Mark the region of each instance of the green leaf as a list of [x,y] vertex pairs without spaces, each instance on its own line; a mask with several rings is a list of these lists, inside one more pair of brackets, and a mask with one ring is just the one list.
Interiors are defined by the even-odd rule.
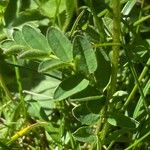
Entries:
[[11,47],[16,45],[16,42],[10,39],[6,39],[8,40],[4,40],[1,44],[0,47],[5,50],[9,49]]
[[47,34],[47,38],[50,46],[53,51],[57,57],[61,59],[61,60],[65,62],[69,62],[72,61],[73,57],[72,50],[72,45],[71,43],[63,33],[57,29],[53,27],[52,27],[48,30]]
[[15,30],[13,34],[13,38],[15,42],[19,45],[27,46],[28,48],[28,46],[24,39],[22,32],[19,30]]
[[85,74],[88,73],[94,73],[97,68],[97,62],[94,50],[93,50],[91,45],[87,39],[86,36],[76,36],[76,38],[74,40],[73,48],[74,58],[78,57],[79,55],[79,59],[76,65],[77,65],[77,70],[78,70],[85,73]]
[[107,85],[110,79],[111,71],[111,65],[107,55],[102,49],[97,49],[96,53],[97,57],[98,65],[96,72],[95,70],[95,75],[98,87],[99,87],[99,89],[103,90]]
[[96,141],[97,141],[96,135],[94,135],[94,129],[90,127],[84,126],[86,127],[81,127],[74,132],[73,135],[76,139],[76,140],[87,143],[92,143]]
[[63,81],[61,83],[56,90],[54,94],[54,99],[58,101],[65,99],[83,90],[88,86],[89,82],[89,81],[85,79],[79,74],[78,75],[74,75]]
[[4,50],[5,55],[6,54],[10,54],[9,55],[15,54],[24,50],[26,47],[19,45],[16,45],[12,46],[8,49]]
[[134,6],[136,4],[137,0],[131,0],[127,1],[127,2],[123,8],[122,10],[122,14],[125,15],[129,15],[129,14]]
[[48,133],[47,138],[49,135],[51,140],[52,138],[55,143],[56,145],[56,143],[60,144],[61,140],[61,137],[60,128],[57,127],[59,126],[55,126],[50,122],[48,126],[45,127],[45,129]]
[[[52,108],[56,107],[54,106],[55,102],[51,101],[53,97],[55,89],[57,88],[60,83],[60,80],[56,79],[55,78],[46,76],[43,79],[43,75],[39,74],[36,72],[28,72],[30,71],[26,72],[26,79],[23,80],[24,89],[28,89],[29,91],[24,92],[26,95],[25,100],[36,100],[40,103],[42,107],[46,108],[46,112],[47,111],[52,111]],[[32,69],[36,70],[37,68],[37,64],[32,65],[32,63],[31,63],[26,67],[30,67],[30,69]],[[53,75],[57,77],[59,75],[53,73]],[[29,88],[32,87],[32,89]],[[48,106],[49,109],[47,109]],[[50,103],[50,107],[49,105]]]
[[40,63],[38,68],[38,72],[46,72],[56,69],[62,68],[67,66],[70,64],[65,63],[62,61],[58,59],[49,59],[51,60],[46,60]]
[[122,90],[118,91],[114,93],[112,98],[113,102],[113,103],[117,104],[117,102],[123,102],[124,100],[128,95],[129,94],[125,91],[120,91]]
[[24,25],[22,29],[22,33],[24,38],[26,42],[31,48],[40,50],[46,52],[51,52],[51,50],[47,41],[43,34],[41,33],[36,29],[28,25]]
[[76,107],[73,109],[73,113],[74,117],[84,125],[93,125],[100,119],[100,115],[99,114],[95,114],[90,112],[85,104],[81,105],[80,105]]
[[113,33],[113,20],[109,17],[104,17],[103,20],[103,22],[107,30],[107,33],[110,37]]
[[113,95],[113,97],[123,97],[129,94],[125,91],[120,90],[120,91],[115,92]]
[[23,52],[18,55],[18,58],[25,59],[37,59],[44,58],[49,56],[48,53],[41,51],[42,50],[32,49],[30,50],[29,48],[28,50]]
[[37,119],[38,117],[38,119],[48,121],[48,117],[45,112],[44,109],[45,108],[42,108],[38,101],[34,100],[29,100],[31,101],[27,101],[28,105],[28,112],[30,115],[31,116]]
[[107,121],[112,125],[115,126],[119,126],[123,128],[135,129],[139,124],[140,123],[132,118],[126,116],[120,113],[112,112],[111,112],[109,116]]

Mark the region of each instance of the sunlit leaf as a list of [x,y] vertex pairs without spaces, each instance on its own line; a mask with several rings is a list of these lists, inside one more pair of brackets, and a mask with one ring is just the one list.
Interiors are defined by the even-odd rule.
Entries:
[[72,45],[71,43],[63,33],[57,29],[53,27],[52,27],[48,30],[47,34],[47,38],[50,46],[53,51],[57,57],[61,59],[61,60],[65,62],[69,62],[72,61],[73,57],[72,50]]
[[127,2],[123,8],[122,11],[123,15],[129,15],[129,14],[133,8],[137,1],[138,0],[131,0],[127,1]]
[[21,45],[28,47],[28,46],[25,40],[24,39],[22,32],[19,30],[15,30],[13,34],[13,38],[16,43],[16,44]]
[[57,100],[62,100],[67,98],[83,90],[88,86],[89,82],[89,81],[85,79],[80,75],[74,75],[70,77],[63,81],[62,82],[58,87],[55,92],[54,95],[54,99]]
[[38,30],[28,25],[24,25],[22,29],[22,33],[24,38],[26,42],[31,48],[36,49],[47,52],[51,52],[51,50],[46,39],[43,34],[38,31],[36,31]]

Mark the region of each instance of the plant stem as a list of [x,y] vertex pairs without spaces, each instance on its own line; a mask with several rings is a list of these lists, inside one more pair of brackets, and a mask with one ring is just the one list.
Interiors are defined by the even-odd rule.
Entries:
[[138,24],[138,29],[140,24],[140,23],[144,22],[144,21],[149,19],[150,17],[150,15],[148,15],[146,16],[141,18],[134,23],[133,26],[137,26]]
[[5,80],[4,80],[2,75],[0,71],[0,85],[3,89],[6,95],[6,99],[7,97],[9,101],[13,101],[13,98],[5,83]]
[[144,95],[143,90],[138,79],[138,77],[136,71],[132,62],[129,57],[130,55],[129,50],[125,48],[125,45],[124,47],[128,61],[130,69],[135,81],[140,93],[143,100],[143,103],[145,108],[147,112],[149,112],[148,105],[146,99]]
[[119,43],[97,43],[99,44],[94,44],[93,48],[94,47],[95,48],[102,47],[111,46],[118,45],[122,45]]
[[[130,102],[133,98],[138,88],[138,85],[136,84],[128,97],[122,109],[123,110],[125,110],[127,106],[128,106]],[[140,75],[139,79],[138,80],[140,83],[141,81],[144,77],[148,70],[148,66],[150,65],[150,58],[149,58],[141,74]]]
[[139,139],[137,140],[131,145],[124,150],[128,150],[135,146],[136,146],[147,137],[150,135],[150,132],[147,133]]
[[5,93],[6,97],[9,101],[13,101],[13,97],[11,93],[7,87],[5,80],[6,82],[5,77],[3,73],[3,71],[1,65],[0,66],[0,85]]
[[112,48],[113,53],[112,58],[112,63],[111,80],[110,85],[108,91],[107,99],[106,103],[104,107],[104,114],[103,114],[105,119],[104,120],[104,124],[103,128],[101,132],[101,137],[102,143],[104,142],[106,135],[109,129],[109,124],[107,123],[107,119],[105,117],[108,110],[111,109],[112,111],[113,107],[109,108],[109,101],[112,97],[115,91],[116,91],[117,77],[118,70],[119,56],[120,44],[116,45],[116,43],[120,43],[120,22],[121,24],[120,18],[121,14],[120,13],[120,0],[114,0],[112,1],[113,17],[113,32],[112,36],[114,45],[113,43]]
[[[141,1],[141,9],[140,9],[140,13],[139,13],[139,20],[138,20],[138,23],[137,23],[136,24],[134,23],[134,27],[135,25],[138,25],[136,29],[136,33],[138,33],[140,28],[140,23],[141,23],[141,21],[139,21],[139,20],[141,20],[141,17],[142,17],[142,10],[144,5],[144,0]],[[143,22],[143,21],[142,21]]]
[[108,94],[108,98],[111,98],[114,93],[116,89],[117,75],[118,70],[119,56],[119,52],[120,46],[118,45],[116,45],[116,43],[120,43],[120,0],[113,0],[112,5],[113,9],[112,7],[113,11],[113,34],[112,36],[114,45],[112,45],[113,54],[112,57],[112,72],[111,77],[110,88]]
[[[139,114],[140,109],[143,105],[142,106],[143,102],[143,98],[141,95],[134,110],[133,117],[133,118],[137,118]],[[146,84],[143,90],[143,91],[145,98],[148,93],[150,88],[150,79],[149,79]],[[149,107],[148,110],[149,111]],[[150,112],[148,112],[148,113],[149,113]]]
[[[15,67],[15,71],[17,83],[18,85],[18,90],[20,99],[21,107],[22,105],[23,114],[26,118],[26,111],[24,99],[23,94],[23,90],[21,82],[20,73],[19,68],[17,67]],[[12,57],[14,64],[17,64],[17,61],[15,56],[12,56]]]
[[48,126],[49,124],[46,122],[37,122],[37,123],[30,125],[24,128],[17,132],[11,137],[10,141],[7,142],[7,145],[10,145],[14,142],[19,138],[23,136],[29,132],[30,131],[36,128],[41,126],[42,127],[46,125]]

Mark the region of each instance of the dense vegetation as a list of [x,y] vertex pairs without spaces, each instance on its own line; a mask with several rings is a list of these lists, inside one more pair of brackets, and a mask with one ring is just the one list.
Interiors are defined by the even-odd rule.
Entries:
[[150,149],[150,68],[150,6],[148,0],[62,0],[1,0],[0,3],[0,149],[5,150],[92,150],[146,150]]

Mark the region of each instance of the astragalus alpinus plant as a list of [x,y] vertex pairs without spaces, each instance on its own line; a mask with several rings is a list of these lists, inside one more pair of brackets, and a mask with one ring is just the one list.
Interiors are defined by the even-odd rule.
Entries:
[[150,96],[150,74],[149,70],[150,62],[150,45],[149,30],[150,6],[148,1],[140,0],[85,0],[81,1],[77,0],[28,0],[24,1],[14,0],[2,0],[0,3],[0,94],[0,148],[3,150],[15,149],[40,150],[108,150],[139,150],[141,149],[146,150],[150,148],[150,115],[149,102]]

